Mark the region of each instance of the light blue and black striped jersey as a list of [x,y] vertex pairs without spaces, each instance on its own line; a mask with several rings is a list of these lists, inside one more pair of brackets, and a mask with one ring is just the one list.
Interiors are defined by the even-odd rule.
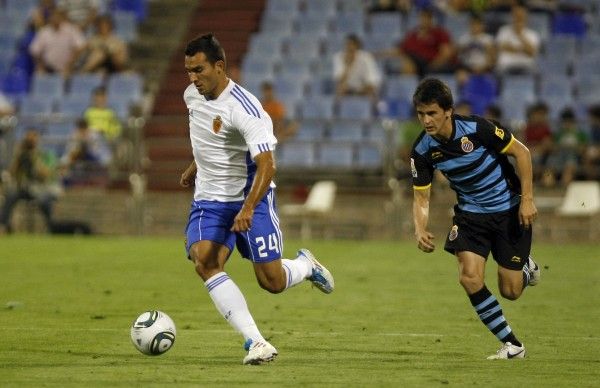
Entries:
[[411,167],[413,179],[413,185],[416,190],[428,188],[431,184],[434,170],[438,170],[450,181],[450,186],[457,194],[458,206],[461,210],[476,213],[491,213],[505,211],[520,203],[520,181],[513,167],[504,153],[515,139],[509,130],[498,127],[480,116],[470,116],[452,115],[452,134],[448,142],[442,142],[423,131],[414,143],[411,158]]

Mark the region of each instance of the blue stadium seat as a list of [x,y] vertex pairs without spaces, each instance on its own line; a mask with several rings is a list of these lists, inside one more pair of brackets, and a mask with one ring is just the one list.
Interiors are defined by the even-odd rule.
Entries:
[[279,35],[274,35],[259,33],[252,36],[249,47],[248,54],[250,54],[254,57],[260,57],[271,56],[275,55],[278,57],[281,51],[283,40]]
[[274,87],[276,94],[280,97],[292,95],[297,97],[297,99],[301,99],[304,94],[305,83],[305,79],[297,77],[291,76],[277,76],[274,81]]
[[318,58],[320,53],[322,43],[320,39],[317,39],[313,36],[295,36],[295,37],[287,39],[285,45],[285,53],[284,57],[300,59],[303,59],[309,62]]
[[114,21],[116,35],[118,36],[126,42],[130,42],[134,41],[137,37],[137,23],[136,14],[131,12],[120,11],[116,11],[112,13],[112,17]]
[[451,36],[452,40],[456,41],[464,34],[469,31],[469,15],[465,13],[447,13],[444,23],[444,26]]
[[329,30],[329,20],[325,18],[324,20],[320,13],[318,17],[311,17],[305,16],[296,21],[297,32],[302,35],[310,35],[313,39],[321,37],[323,38],[328,34]]
[[303,120],[310,119],[329,119],[333,118],[334,114],[334,103],[332,97],[319,97],[315,96],[307,99],[302,100],[299,105],[299,115]]
[[419,81],[418,76],[414,75],[397,75],[388,77],[388,78],[384,84],[384,97],[389,98],[400,98],[405,99],[410,101]]
[[580,40],[580,55],[581,57],[589,55],[591,53],[596,53],[600,52],[600,35],[589,35],[584,38]]
[[306,59],[292,58],[283,59],[279,67],[278,76],[289,77],[298,77],[304,79],[308,79],[313,73],[310,62],[306,61]]
[[129,116],[131,107],[135,100],[131,100],[130,96],[124,95],[108,94],[108,107],[112,109],[120,120],[126,120]]
[[542,77],[540,80],[540,93],[541,97],[545,99],[549,96],[564,96],[565,99],[573,99],[573,84],[571,80],[566,74],[560,75],[555,74],[550,77]]
[[380,169],[383,165],[383,154],[382,150],[380,146],[376,144],[367,144],[369,143],[359,145],[358,150],[357,162],[356,164],[358,168],[363,169]]
[[266,5],[266,10],[269,11],[283,12],[294,13],[298,12],[300,8],[299,5],[301,0],[288,0],[284,1],[278,0],[269,0]]
[[570,70],[572,62],[570,58],[566,55],[551,55],[547,56],[541,57],[538,60],[538,65],[539,73],[549,77],[551,77],[555,75],[560,76],[567,75]]
[[551,30],[551,22],[549,14],[541,12],[530,12],[528,18],[528,27],[532,29],[538,33],[542,41],[548,40]]
[[337,4],[335,1],[327,0],[304,0],[304,11],[305,15],[318,15],[316,14],[324,15],[324,17],[329,17],[335,15],[337,11]]
[[278,147],[277,157],[278,161],[278,166],[283,169],[288,168],[307,168],[314,167],[316,162],[316,155],[315,144],[312,142],[304,142],[291,140]]
[[109,100],[113,95],[117,98],[126,98],[133,102],[139,102],[142,96],[143,90],[143,81],[141,76],[136,73],[119,73],[109,76],[107,83],[107,89]]
[[301,123],[294,140],[310,141],[315,142],[319,142],[323,140],[325,136],[326,128],[326,122],[322,120],[310,120],[304,119]]
[[61,121],[57,122],[52,122],[47,124],[44,136],[59,137],[68,138],[72,131],[74,126],[72,122],[68,121]]
[[577,41],[573,36],[565,35],[551,36],[543,45],[543,57],[550,59],[559,60],[559,57],[564,61],[570,60],[569,61],[573,60],[576,56]]
[[318,166],[326,168],[333,168],[350,169],[353,167],[354,157],[354,149],[353,144],[347,143],[320,143],[319,161]]
[[364,136],[364,128],[362,123],[352,120],[334,120],[331,125],[329,137],[332,141],[342,141],[359,142],[363,140]]
[[338,117],[344,119],[355,119],[366,120],[371,119],[373,115],[372,110],[372,105],[371,101],[368,97],[350,96],[339,98],[338,105]]
[[103,75],[99,74],[74,74],[71,79],[69,89],[69,95],[77,95],[84,99],[88,100],[91,95],[92,91],[96,88],[102,85],[104,81]]
[[341,12],[364,12],[364,7],[365,5],[363,0],[338,0],[338,6]]
[[369,22],[370,32],[376,34],[388,34],[394,36],[400,36],[404,31],[404,29],[400,13],[393,12],[389,13],[374,13],[369,16]]
[[19,105],[19,115],[32,117],[47,116],[51,114],[53,110],[53,106],[55,101],[47,96],[37,95],[27,95],[23,97]]
[[271,18],[261,24],[260,30],[262,34],[266,34],[282,36],[289,36],[292,34],[294,23],[290,23],[290,21],[286,19],[275,19]]
[[74,118],[81,117],[86,109],[90,104],[90,98],[85,98],[80,95],[67,95],[60,99],[57,103],[57,113],[67,117]]
[[391,33],[371,32],[364,37],[363,44],[364,49],[371,52],[375,52],[392,49],[396,47],[401,38],[401,33],[395,34]]
[[32,81],[31,93],[36,96],[45,97],[52,99],[58,99],[62,97],[64,93],[64,81],[63,77],[59,74],[35,74]]
[[244,80],[250,80],[248,79],[258,78],[262,80],[272,79],[274,77],[275,69],[275,65],[270,57],[263,56],[259,57],[255,56],[246,56],[243,61],[242,66],[242,75]]
[[365,34],[365,18],[363,12],[346,12],[344,13],[339,13],[335,18],[332,23],[334,31],[339,34],[355,34],[361,36]]
[[383,104],[379,104],[379,112],[378,112],[381,117],[397,119],[401,120],[405,120],[410,119],[413,115],[413,108],[412,101],[404,98],[387,98],[383,100]]

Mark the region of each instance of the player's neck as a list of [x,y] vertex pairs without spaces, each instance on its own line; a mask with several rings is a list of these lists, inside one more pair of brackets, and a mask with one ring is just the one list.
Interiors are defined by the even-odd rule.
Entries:
[[213,92],[208,95],[204,97],[208,100],[214,100],[218,98],[221,94],[227,87],[229,83],[229,78],[225,77],[222,78],[224,79],[219,80],[219,81]]

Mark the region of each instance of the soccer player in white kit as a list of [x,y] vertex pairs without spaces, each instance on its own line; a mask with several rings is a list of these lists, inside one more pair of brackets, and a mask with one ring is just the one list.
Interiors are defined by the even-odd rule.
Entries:
[[189,42],[185,51],[185,67],[191,82],[183,96],[189,112],[190,136],[194,160],[181,177],[180,184],[184,187],[196,186],[186,231],[186,248],[217,309],[235,330],[243,335],[247,352],[243,364],[258,364],[273,360],[278,352],[261,334],[250,313],[243,294],[223,268],[235,245],[242,256],[252,261],[256,277],[261,287],[272,293],[279,293],[305,280],[309,280],[324,293],[332,293],[334,286],[333,275],[306,249],[300,249],[296,258],[292,260],[281,258],[283,243],[276,209],[273,179],[275,171],[274,151],[277,141],[273,134],[272,122],[256,97],[226,77],[226,62],[224,50],[212,34],[206,34]]

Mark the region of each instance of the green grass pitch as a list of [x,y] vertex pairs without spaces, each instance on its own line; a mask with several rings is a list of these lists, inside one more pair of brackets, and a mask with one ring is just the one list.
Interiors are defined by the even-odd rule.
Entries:
[[[525,360],[491,361],[484,359],[501,346],[477,318],[457,281],[456,260],[440,249],[429,255],[419,252],[412,242],[314,241],[306,244],[335,275],[336,291],[326,296],[306,283],[278,295],[271,295],[258,288],[249,263],[232,254],[227,270],[244,293],[261,331],[281,352],[276,362],[260,366],[242,366],[243,339],[218,315],[192,265],[184,258],[183,241],[173,238],[56,238],[40,236],[0,237],[0,387],[45,386],[326,386],[421,387],[451,386],[592,387],[600,383],[600,250],[597,245],[534,245],[534,255],[544,268],[540,285],[527,290],[518,302],[500,301],[510,325],[527,348],[528,356]],[[174,347],[164,355],[150,358],[137,352],[129,341],[129,327],[135,317],[147,309],[161,309],[173,318],[179,331]],[[495,262],[488,265],[488,287],[497,295]],[[300,245],[297,241],[286,241],[286,253],[289,258]]]

